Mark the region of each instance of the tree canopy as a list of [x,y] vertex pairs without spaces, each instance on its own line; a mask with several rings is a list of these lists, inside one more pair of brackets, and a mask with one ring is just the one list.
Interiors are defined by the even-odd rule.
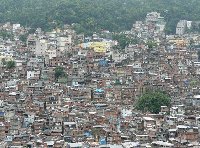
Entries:
[[115,34],[114,36],[113,34],[113,39],[117,41],[118,43],[117,47],[115,48],[120,49],[126,49],[124,48],[130,44],[134,44],[138,43],[137,39],[135,39],[128,37],[124,34]]
[[200,61],[200,49],[197,53],[198,57],[198,61]]
[[5,40],[6,39],[12,39],[13,38],[13,34],[12,33],[5,30],[1,30],[0,33],[0,37]]
[[65,77],[66,75],[63,67],[58,66],[58,67],[55,68],[55,78],[56,80],[62,77]]
[[156,43],[152,41],[149,41],[145,44],[147,45],[149,49],[151,49],[158,46],[157,45]]
[[198,15],[200,12],[200,1],[198,0],[178,0],[112,0],[70,0],[7,0],[0,0],[0,23],[5,23],[3,22],[9,21],[12,23],[20,23],[25,26],[29,26],[34,28],[38,27],[42,28],[46,30],[54,28],[63,24],[74,24],[75,29],[79,32],[84,32],[88,33],[93,31],[97,31],[102,29],[106,29],[112,31],[119,31],[126,30],[131,28],[133,23],[138,20],[143,20],[148,12],[155,11],[160,12],[162,16],[164,16],[167,22],[167,26],[166,30],[169,34],[175,32],[175,27],[177,22],[181,19],[185,19],[194,21],[196,20],[200,20],[200,15]]
[[16,64],[15,61],[10,61],[6,62],[6,66],[9,70],[10,69],[14,68]]
[[29,34],[24,34],[19,36],[19,40],[20,40],[24,43],[26,43],[28,35]]
[[137,103],[136,109],[137,108],[139,110],[144,111],[148,111],[152,113],[159,113],[161,109],[161,106],[169,106],[170,104],[170,97],[165,93],[161,91],[157,90],[158,91],[148,91],[143,94],[139,99]]
[[6,65],[6,61],[5,58],[2,58],[1,61],[3,66]]

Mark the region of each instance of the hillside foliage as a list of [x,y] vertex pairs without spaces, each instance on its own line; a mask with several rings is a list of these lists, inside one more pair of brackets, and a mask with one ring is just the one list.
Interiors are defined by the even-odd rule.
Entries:
[[145,17],[147,12],[156,11],[160,12],[166,19],[167,23],[166,31],[169,33],[174,33],[176,24],[180,19],[195,20],[200,20],[200,10],[199,8],[200,4],[200,0],[133,0],[78,0],[15,0],[0,0],[0,23],[8,22],[15,23],[20,23],[25,26],[29,26],[35,28],[40,27],[46,30],[48,30],[64,24],[74,24],[75,29],[79,32],[83,32],[87,33],[104,29],[117,32],[118,31],[127,30],[131,28],[133,23],[137,20],[143,20]]
[[148,91],[143,94],[142,95],[137,102],[137,106],[136,107],[137,109],[142,111],[145,112],[147,111],[153,113],[159,113],[161,110],[161,106],[169,106],[170,104],[170,99],[169,95],[164,92],[158,90],[156,91]]

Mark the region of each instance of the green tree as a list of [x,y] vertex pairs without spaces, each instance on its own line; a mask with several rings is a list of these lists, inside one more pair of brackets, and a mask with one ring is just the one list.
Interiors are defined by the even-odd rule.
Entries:
[[157,45],[154,41],[149,41],[145,44],[147,45],[149,49],[154,49],[152,48],[157,47]]
[[32,28],[28,30],[28,34],[34,34],[36,30],[33,28]]
[[110,61],[114,60],[113,59],[112,55],[110,55],[109,58]]
[[[146,13],[153,11],[157,11],[161,13],[161,15],[165,17],[167,23],[166,32],[174,34],[177,22],[181,19],[191,20],[193,21],[200,20],[200,15],[198,15],[200,12],[200,1],[196,0],[185,0],[183,3],[183,0],[117,0],[75,0],[16,0],[18,1],[10,0],[0,0],[0,23],[8,22],[19,23],[25,26],[29,26],[33,28],[41,27],[44,31],[47,28],[53,28],[58,25],[63,24],[80,24],[80,26],[76,26],[77,30],[81,32],[89,33],[98,30],[105,29],[116,32],[131,29],[133,23],[138,20],[144,20]],[[197,31],[200,28],[197,26]]]
[[114,34],[113,36],[113,40],[116,40],[118,43],[118,47],[115,47],[115,49],[126,49],[124,48],[130,44],[134,44],[138,43],[137,39],[134,39],[125,35],[126,34]]
[[192,39],[191,38],[189,42],[190,46],[194,46],[192,45],[196,42]]
[[198,61],[200,61],[200,49],[197,53],[198,57]]
[[16,64],[15,61],[9,61],[6,63],[6,67],[9,69],[10,69],[14,68]]
[[158,91],[148,91],[143,94],[139,99],[136,106],[137,109],[146,112],[144,111],[148,111],[152,113],[159,113],[161,109],[161,106],[169,106],[170,104],[170,97],[165,93],[161,91],[157,90]]
[[5,58],[2,58],[1,63],[2,61],[3,66],[7,65],[6,64],[6,62]]
[[12,41],[13,37],[13,34],[12,33],[5,30],[1,30],[0,32],[0,36],[5,40],[6,39],[11,39]]
[[125,34],[117,34],[112,37],[114,38],[112,39],[117,40],[118,44],[118,46],[122,49],[123,49],[129,44],[129,40],[126,36]]
[[198,85],[198,81],[194,79],[194,80],[191,81],[190,84],[191,87],[196,87]]
[[55,79],[57,80],[62,77],[65,77],[66,75],[63,67],[58,66],[58,67],[55,68]]
[[26,43],[28,35],[29,34],[22,34],[24,35],[20,35],[19,40],[20,40],[24,43]]

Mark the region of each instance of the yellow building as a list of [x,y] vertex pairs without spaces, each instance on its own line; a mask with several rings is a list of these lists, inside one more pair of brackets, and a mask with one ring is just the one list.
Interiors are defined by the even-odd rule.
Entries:
[[91,48],[95,50],[93,51],[100,53],[104,53],[109,49],[110,45],[109,43],[105,42],[93,42],[90,47]]
[[94,52],[100,53],[104,53],[110,49],[110,43],[108,42],[87,42],[89,43],[84,43],[79,46],[82,48],[89,48],[94,50]]

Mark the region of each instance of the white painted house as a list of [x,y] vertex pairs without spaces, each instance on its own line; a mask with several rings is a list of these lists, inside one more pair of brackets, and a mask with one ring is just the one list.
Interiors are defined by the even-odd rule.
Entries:
[[37,40],[36,42],[35,55],[38,56],[45,56],[48,46],[47,45],[47,41],[42,39],[43,40]]

